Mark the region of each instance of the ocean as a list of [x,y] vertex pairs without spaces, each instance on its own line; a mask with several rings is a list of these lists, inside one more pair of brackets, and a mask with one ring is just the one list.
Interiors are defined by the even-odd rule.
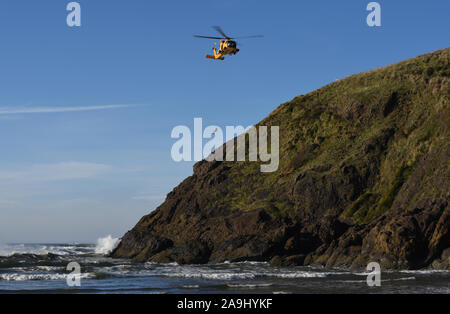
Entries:
[[[450,293],[450,271],[425,270],[411,271],[381,271],[381,287],[368,287],[366,280],[367,274],[340,269],[328,269],[317,267],[275,267],[263,262],[247,262],[198,265],[189,265],[146,263],[140,264],[123,259],[114,259],[106,256],[118,240],[110,238],[101,239],[97,244],[16,244],[0,245],[0,293],[85,293],[89,294],[116,293],[149,293],[153,294],[180,293],[188,294],[217,293],[230,294],[234,293],[283,294],[362,293]],[[71,287],[66,281],[71,272],[65,269],[70,262],[76,262],[81,266],[80,285]]]

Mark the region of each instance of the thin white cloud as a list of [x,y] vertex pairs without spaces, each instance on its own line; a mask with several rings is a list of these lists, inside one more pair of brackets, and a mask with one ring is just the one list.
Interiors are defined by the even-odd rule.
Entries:
[[95,177],[106,173],[113,169],[111,166],[103,164],[69,161],[71,162],[63,162],[52,164],[43,164],[35,165],[23,171],[0,171],[0,181],[28,181],[26,182],[35,181],[54,181],[89,178]]
[[91,106],[69,107],[28,107],[20,108],[0,107],[0,115],[26,114],[39,113],[56,113],[69,112],[90,111],[105,110],[131,107],[137,105],[130,105],[124,104],[126,105],[113,105]]

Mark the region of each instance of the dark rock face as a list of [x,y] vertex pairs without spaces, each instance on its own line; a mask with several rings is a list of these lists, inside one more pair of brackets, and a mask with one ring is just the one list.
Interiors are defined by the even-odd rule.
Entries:
[[163,251],[161,253],[151,256],[150,261],[162,263],[166,263],[174,261],[177,261],[181,264],[200,264],[207,263],[209,259],[211,254],[211,250],[209,249],[208,245],[199,241],[195,241],[182,244],[174,247]]
[[379,262],[384,268],[418,268],[429,267],[450,269],[450,210],[448,206],[450,195],[450,109],[448,96],[450,71],[450,48],[439,51],[377,70],[352,76],[281,105],[259,125],[280,125],[280,168],[274,173],[260,173],[259,162],[199,162],[194,167],[194,173],[171,192],[159,208],[141,219],[136,226],[123,237],[113,256],[131,258],[138,261],[197,263],[250,260],[265,261],[284,266],[318,264],[330,267],[364,268],[371,261]]
[[[173,246],[173,243],[170,239],[158,237],[144,231],[140,231],[133,229],[127,233],[122,240],[120,247],[115,250],[115,254],[120,255],[123,257],[133,258],[137,261],[145,261],[154,255]],[[128,248],[125,251],[124,248]]]

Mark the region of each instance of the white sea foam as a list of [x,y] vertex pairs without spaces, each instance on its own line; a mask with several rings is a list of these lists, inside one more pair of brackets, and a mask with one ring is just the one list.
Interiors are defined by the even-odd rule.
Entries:
[[[47,280],[64,280],[67,278],[67,274],[57,273],[48,274],[44,273],[33,274],[29,273],[7,273],[3,274],[0,274],[0,280],[12,281],[16,281]],[[95,278],[95,274],[89,273],[84,273],[80,275],[80,279],[88,279]]]
[[112,252],[118,245],[120,241],[118,238],[114,238],[110,235],[107,236],[103,238],[98,238],[97,243],[95,250],[96,255],[97,254],[101,254],[106,255]]
[[[381,282],[386,282],[399,281],[403,281],[416,280],[416,278],[414,277],[402,277],[404,278],[390,279],[381,280]],[[366,280],[343,280],[340,282],[353,283],[366,283]]]
[[372,274],[371,272],[360,272],[362,273],[357,272],[353,272],[350,274],[357,276],[361,276],[366,277]]
[[266,288],[272,286],[272,284],[270,283],[261,283],[259,284],[227,284],[228,287],[233,288],[244,288],[251,289],[262,288]]
[[36,266],[36,267],[38,270],[47,271],[49,271],[47,272],[59,270],[62,268],[58,266]]
[[256,278],[256,275],[252,273],[243,273],[221,272],[202,273],[198,272],[197,273],[191,272],[181,272],[179,273],[168,273],[154,274],[156,275],[160,275],[168,277],[172,277],[193,278],[201,279],[222,280],[237,280],[252,279]]
[[435,274],[450,273],[450,270],[402,270],[398,272],[410,274]]
[[83,247],[69,244],[67,245],[33,244],[2,244],[0,247],[0,256],[11,256],[15,254],[26,254],[45,255],[49,253],[60,255],[82,254],[88,252],[92,249],[88,247]]
[[197,289],[201,286],[197,285],[185,285],[180,288],[184,289]]
[[304,278],[323,278],[332,275],[332,273],[320,272],[299,271],[298,272],[272,273],[262,274],[269,277],[283,278],[287,279]]
[[178,267],[170,267],[156,268],[151,271],[152,275],[169,277],[192,278],[199,279],[222,280],[249,280],[259,278],[281,278],[285,279],[308,278],[324,278],[333,275],[333,273],[325,272],[280,270],[279,272],[274,272],[261,268],[248,267],[248,269],[244,268],[220,269],[213,269],[204,267],[192,266],[180,266]]
[[49,252],[47,251],[45,246],[27,246],[23,244],[19,244],[15,245],[11,244],[6,244],[8,245],[0,245],[0,256],[10,256],[16,254],[23,254],[27,253],[34,254],[46,254]]
[[[391,279],[391,281],[397,281],[412,280],[416,280],[416,277],[412,277],[414,276],[410,277],[407,277],[395,279]],[[388,279],[387,281],[389,281]]]
[[292,292],[282,291],[274,291],[271,293],[276,294],[292,294]]

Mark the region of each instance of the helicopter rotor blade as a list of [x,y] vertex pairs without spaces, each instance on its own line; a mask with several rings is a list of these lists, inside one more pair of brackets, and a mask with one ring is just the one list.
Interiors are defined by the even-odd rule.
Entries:
[[225,38],[219,37],[206,36],[196,35],[192,35],[197,38],[213,39],[223,39]]
[[225,38],[227,39],[231,39],[230,37],[225,34],[221,28],[222,27],[216,26],[211,27],[216,30],[219,33]]
[[262,38],[265,36],[261,35],[254,35],[252,36],[245,36],[230,38],[233,39],[241,39],[256,38]]
[[197,38],[213,39],[217,39],[221,40],[225,39],[230,40],[240,39],[257,38],[261,38],[265,36],[261,35],[245,36],[235,37],[231,37],[227,36],[219,26],[213,26],[213,30],[214,29],[224,37],[207,36],[195,35],[193,36]]

